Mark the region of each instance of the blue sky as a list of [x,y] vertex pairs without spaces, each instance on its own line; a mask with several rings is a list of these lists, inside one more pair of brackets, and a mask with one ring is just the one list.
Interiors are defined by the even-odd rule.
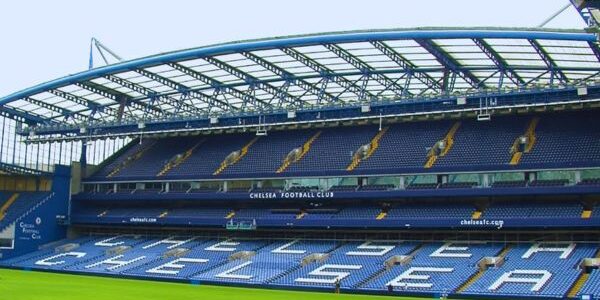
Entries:
[[[255,0],[251,1],[233,0],[208,1],[174,0],[165,1],[147,0],[115,0],[89,1],[64,0],[46,1],[21,0],[4,2],[0,11],[0,36],[2,40],[0,50],[0,96],[40,83],[87,69],[90,37],[95,37],[126,59],[130,59],[162,52],[236,40],[331,31],[384,28],[397,28],[427,26],[477,26],[534,27],[566,4],[569,0],[503,0],[499,1],[453,0],[410,1],[406,0],[305,0],[299,1]],[[547,28],[581,28],[585,25],[572,6],[547,26]]]

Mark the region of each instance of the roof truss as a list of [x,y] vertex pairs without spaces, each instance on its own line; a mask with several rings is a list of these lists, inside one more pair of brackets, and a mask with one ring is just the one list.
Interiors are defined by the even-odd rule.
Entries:
[[[455,75],[457,75],[467,82],[472,88],[478,89],[481,87],[485,87],[485,84],[468,70],[461,68],[457,61],[453,58],[440,47],[430,40],[418,39],[414,40],[436,58],[439,63],[447,67],[447,69]],[[448,92],[452,91],[448,84],[444,84],[444,91]],[[443,81],[448,82],[448,78],[447,76],[451,75],[450,73],[446,73]]]
[[600,77],[600,49],[594,36],[586,33],[515,30],[455,30],[415,29],[375,32],[369,31],[294,37],[225,44],[168,53],[94,69],[37,86],[0,99],[4,105],[1,114],[28,124],[63,124],[75,126],[106,122],[132,122],[213,116],[232,116],[275,111],[312,109],[328,106],[342,106],[374,101],[403,101],[410,98],[473,92],[473,90],[524,89],[543,86],[587,84]]

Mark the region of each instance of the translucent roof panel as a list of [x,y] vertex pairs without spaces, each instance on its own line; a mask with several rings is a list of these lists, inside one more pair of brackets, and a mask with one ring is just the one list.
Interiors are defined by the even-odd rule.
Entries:
[[[165,118],[180,115],[236,115],[250,111],[299,110],[317,105],[331,106],[378,100],[411,101],[422,96],[457,95],[483,89],[516,88],[534,88],[540,84],[578,85],[596,81],[600,73],[600,51],[594,35],[576,31],[549,31],[537,29],[447,29],[441,28],[344,32],[288,37],[228,43],[166,53],[110,65],[57,79],[1,98],[0,104],[30,115],[36,123],[40,119],[72,125],[91,119],[96,122],[119,120],[130,122],[145,118]],[[445,87],[441,82],[454,82]]]

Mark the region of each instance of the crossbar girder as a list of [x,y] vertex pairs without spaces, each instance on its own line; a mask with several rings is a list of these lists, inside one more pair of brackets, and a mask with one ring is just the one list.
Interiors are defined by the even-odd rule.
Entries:
[[53,120],[42,118],[41,116],[15,109],[5,106],[0,106],[0,116],[12,119],[16,121],[26,123],[31,125],[38,124],[59,124],[59,122]]
[[[376,81],[387,89],[391,89],[395,94],[402,97],[403,96],[410,94],[404,87],[398,84],[394,81],[388,77],[382,74],[373,74],[372,72],[374,68],[369,65],[360,59],[338,45],[334,44],[326,44],[325,47],[336,55],[344,60],[357,69],[365,73],[365,76],[372,77]],[[367,88],[362,87],[364,91]]]
[[[236,98],[243,100],[242,109],[246,108],[246,103],[256,103],[257,100],[253,93],[255,86],[251,84],[248,91],[243,92],[232,87],[225,86],[223,83],[182,65],[174,63],[168,64],[175,69],[200,81],[208,85],[215,90],[216,94],[229,94]],[[228,106],[229,108],[238,111],[236,110],[240,110],[234,106],[227,101],[217,100],[217,98],[213,97],[217,103]],[[266,102],[260,101],[261,103],[266,104]]]
[[258,64],[268,70],[276,74],[282,78],[282,80],[285,80],[288,85],[292,83],[306,91],[307,91],[315,95],[320,95],[324,98],[329,102],[335,102],[334,98],[331,94],[321,90],[321,89],[314,84],[303,79],[292,79],[295,75],[259,56],[249,52],[242,52],[241,54],[247,58]]
[[548,52],[540,45],[538,41],[534,40],[528,40],[531,45],[542,59],[548,68],[549,68],[552,75],[551,79],[558,78],[561,83],[567,83],[568,79],[566,76],[558,66],[555,61],[551,58]]
[[522,77],[509,66],[504,58],[490,46],[487,42],[482,39],[472,39],[473,41],[492,62],[497,66],[499,70],[515,84],[517,85],[521,85],[525,82]]
[[49,110],[59,114],[67,119],[70,117],[76,120],[83,121],[83,122],[88,121],[89,118],[94,119],[90,116],[87,116],[80,113],[75,112],[46,102],[29,97],[23,98],[23,100],[38,106]]
[[[193,73],[182,72],[211,86],[207,87],[190,88],[190,92],[194,91],[219,90],[223,93],[228,93],[241,99],[238,95],[245,93],[234,88],[237,87],[247,86],[246,82],[222,83],[214,80],[202,74],[192,70]],[[326,85],[329,81],[336,82],[334,79],[340,76],[359,76],[363,73],[351,71],[352,72],[338,72],[328,77],[324,77],[319,74],[314,74],[295,76],[291,80],[304,79],[321,79],[321,84]],[[148,98],[146,96],[140,97],[133,97],[91,82],[77,83],[74,84],[81,87],[93,85],[103,87],[103,89],[95,89],[99,95],[102,95],[110,99],[117,99],[114,97],[105,96],[110,93],[122,95],[134,103]],[[414,74],[426,72],[443,72],[446,68],[438,67],[422,67],[414,70]],[[547,67],[531,66],[520,66],[518,70],[529,71],[547,71]],[[387,69],[383,70],[376,70],[372,73],[380,73],[384,74],[389,73],[407,73],[406,69]],[[496,66],[481,66],[483,67],[470,68],[477,71],[497,71]],[[157,93],[156,96],[171,96],[181,94],[177,91],[166,91],[168,92]],[[596,71],[595,68],[570,67],[568,70],[579,71]],[[268,78],[260,81],[267,83],[281,81],[281,78]],[[104,104],[99,107],[111,106],[115,104]],[[230,110],[237,110],[235,106],[231,105]],[[145,106],[136,105],[141,109]],[[438,84],[441,84],[443,78],[441,78]],[[169,63],[169,65],[182,65]],[[527,80],[526,85],[531,82]],[[87,89],[93,92],[94,89]],[[339,78],[337,82],[342,82]],[[222,105],[230,105],[226,103]],[[339,99],[337,101],[343,101]]]
[[[106,75],[105,78],[117,84],[139,93],[143,95],[151,100],[150,102],[154,102],[154,100],[166,100],[165,103],[176,109],[178,101],[168,96],[167,97],[158,95],[156,92],[140,85],[114,75]],[[159,112],[163,115],[170,115],[171,113],[155,105],[140,101],[138,102],[144,106],[145,115],[151,111],[155,111]],[[129,104],[130,102],[126,103]]]
[[[203,59],[217,67],[241,79],[249,85],[252,92],[257,88],[275,96],[279,93],[279,89],[267,83],[262,82],[257,78],[238,69],[220,60],[213,57],[204,57]],[[245,93],[245,96],[241,98],[245,103],[260,104],[257,108],[267,108],[272,109],[273,105],[254,96],[249,93]],[[286,93],[295,103],[297,101],[294,96]]]
[[455,73],[471,86],[476,89],[486,86],[480,80],[467,69],[462,68],[458,62],[454,59],[440,47],[430,40],[418,39],[417,38],[416,42],[422,47],[435,57],[437,61],[451,71]]
[[117,111],[109,106],[105,106],[79,96],[73,95],[73,94],[56,89],[52,89],[47,91],[57,96],[80,105],[86,106],[92,110],[92,116],[94,112],[101,113],[105,113],[110,116],[117,116]]
[[[208,85],[215,90],[215,94],[223,93],[230,94],[237,98],[242,99],[248,97],[245,93],[231,87],[225,87],[223,83],[208,76],[180,64],[176,63],[168,63],[168,65],[174,69],[195,79],[203,83]],[[220,107],[223,110],[229,110],[238,111],[239,109],[231,104],[227,101],[220,100],[215,96],[211,96],[210,99],[211,100],[210,104]]]
[[588,42],[588,44],[590,48],[596,57],[596,58],[600,63],[600,51],[599,44],[596,42]]
[[[354,94],[358,97],[361,98],[361,94],[365,94],[371,99],[375,98],[375,95],[368,91],[363,90],[362,88],[346,78],[337,74],[333,71],[325,66],[309,58],[309,57],[293,48],[282,48],[281,50],[289,56],[305,65],[310,68],[314,71],[318,72],[321,76],[330,78],[328,79],[343,87]],[[361,100],[365,100],[367,99],[358,99]]]
[[[159,117],[163,115],[163,111],[155,107],[143,102],[139,100],[134,99],[130,96],[121,92],[107,88],[99,84],[89,81],[83,82],[76,83],[76,85],[83,88],[119,103],[123,103],[124,102],[128,105],[136,108],[142,110],[150,109],[150,113],[155,117]],[[118,115],[117,118],[121,118]]]
[[[189,95],[199,100],[208,104],[212,103],[210,97],[198,92],[190,92],[188,87],[169,79],[152,72],[142,69],[138,69],[136,72],[146,77],[151,79],[180,92],[185,95]],[[178,100],[167,97],[166,99],[168,104],[175,107],[177,111],[182,111],[181,109],[185,107],[184,112],[196,113],[201,112],[206,112],[206,111],[197,107],[184,102],[185,96]]]
[[441,91],[442,87],[438,81],[425,72],[415,72],[416,66],[391,47],[381,41],[372,41],[371,44],[399,66],[407,70],[407,73],[411,74],[411,77],[415,78],[424,84],[430,89]]

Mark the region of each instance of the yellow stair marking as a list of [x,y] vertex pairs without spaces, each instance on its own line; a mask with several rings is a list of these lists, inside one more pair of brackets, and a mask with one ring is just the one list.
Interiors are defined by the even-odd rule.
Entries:
[[382,211],[383,212],[381,212],[377,215],[376,220],[380,220],[384,219],[387,215],[387,213]]
[[526,134],[529,138],[530,141],[527,146],[525,150],[525,153],[529,153],[533,148],[535,144],[536,140],[535,130],[539,122],[540,118],[538,117],[534,117],[531,121],[526,132]]
[[275,173],[281,173],[285,171],[292,163],[295,163],[299,161],[309,152],[311,147],[314,142],[322,133],[322,131],[318,131],[317,133],[310,138],[303,144],[301,153],[300,154],[297,159],[294,160],[286,158],[283,163],[278,169]]
[[16,201],[19,196],[19,193],[15,193],[11,195],[11,196],[4,204],[1,208],[0,206],[0,221],[3,220],[8,210],[12,204]]
[[235,211],[232,211],[224,218],[229,219],[230,219],[234,217],[235,215]]
[[186,151],[183,155],[183,156],[176,160],[177,161],[168,162],[163,168],[156,176],[162,176],[169,172],[172,169],[178,166],[185,161],[192,155],[194,150],[203,143],[206,140],[202,140]]
[[582,273],[577,280],[568,293],[568,297],[570,298],[574,298],[576,297],[578,293],[587,281],[590,276],[590,274],[588,273]]
[[104,211],[98,215],[96,216],[98,217],[102,217],[106,215],[109,211],[110,210],[106,210]]
[[505,257],[508,253],[511,250],[512,246],[508,245],[496,256],[501,257]]
[[213,175],[217,175],[224,171],[227,167],[236,163],[240,160],[246,155],[249,150],[249,149],[259,138],[260,137],[255,137],[247,144],[241,149],[241,152],[239,156],[234,159],[235,160],[229,163],[225,160],[221,163],[220,167],[213,173]]
[[431,168],[434,164],[438,157],[437,155],[430,155],[424,167],[427,168]]
[[426,163],[425,162],[424,168],[431,168],[435,163],[438,157],[445,156],[451,149],[454,143],[454,137],[461,125],[461,121],[456,121],[447,133],[442,141],[445,143],[445,147],[439,155],[436,155],[435,153],[438,141],[430,151],[429,151]]
[[128,165],[142,157],[142,155],[154,145],[155,141],[152,144],[141,149],[137,152],[131,155],[132,159],[128,160],[127,159],[114,168],[107,176],[107,177],[111,177],[117,174],[124,168],[128,166]]
[[296,217],[296,219],[302,219],[306,214],[306,212],[303,212],[299,213]]
[[521,157],[522,159],[523,152],[522,152],[518,151],[520,152],[515,152],[511,158],[510,165],[517,165],[520,161]]
[[[458,293],[460,293],[464,291],[470,286],[474,283],[480,278],[482,277],[486,270],[482,269],[478,269],[480,270],[472,276],[465,282],[455,291]],[[499,257],[505,257],[512,247],[508,245],[504,247],[504,249],[496,256]]]
[[479,279],[482,277],[485,272],[485,270],[483,269],[479,269],[478,272],[473,275],[465,282],[458,288],[456,292],[459,293],[463,292],[465,290]]
[[528,142],[523,152],[517,150],[519,146],[521,136],[517,137],[517,138],[514,142],[512,148],[511,146],[511,151],[513,154],[510,161],[510,165],[518,165],[522,157],[523,153],[527,153],[531,152],[535,144],[536,140],[535,130],[539,122],[540,118],[535,116],[530,122],[526,131],[523,136],[527,137]]
[[474,211],[472,215],[472,219],[479,219],[482,215],[482,211],[478,210]]
[[587,219],[591,218],[592,214],[592,210],[583,210],[581,216],[581,218],[586,219]]
[[167,216],[169,212],[168,211],[167,209],[166,211],[162,212],[159,216],[159,218],[163,218]]
[[359,165],[361,161],[369,158],[376,151],[379,146],[380,141],[387,131],[388,131],[389,127],[385,127],[376,134],[372,139],[370,143],[370,147],[367,153],[364,158],[362,158],[358,155],[354,155],[352,161],[346,170],[348,171],[352,171],[353,170]]

